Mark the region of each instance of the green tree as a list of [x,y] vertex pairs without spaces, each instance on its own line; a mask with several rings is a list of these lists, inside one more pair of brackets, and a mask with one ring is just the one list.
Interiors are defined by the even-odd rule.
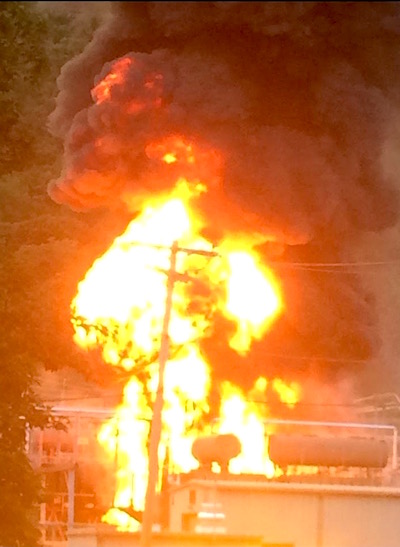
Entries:
[[79,368],[85,367],[85,361],[74,346],[69,318],[69,305],[78,281],[99,251],[100,241],[98,233],[99,223],[107,227],[107,221],[101,213],[94,215],[78,215],[52,202],[47,193],[48,182],[60,173],[61,144],[51,137],[46,128],[47,118],[53,108],[56,94],[56,77],[65,61],[78,52],[90,38],[96,25],[96,17],[78,17],[73,11],[49,11],[35,2],[0,2],[0,250],[2,258],[0,265],[0,323],[2,330],[0,341],[0,512],[0,544],[9,547],[32,547],[39,542],[37,503],[40,499],[40,477],[30,464],[26,450],[26,431],[31,426],[44,426],[50,418],[47,410],[43,408],[37,394],[38,375],[42,367],[55,369],[66,364]]

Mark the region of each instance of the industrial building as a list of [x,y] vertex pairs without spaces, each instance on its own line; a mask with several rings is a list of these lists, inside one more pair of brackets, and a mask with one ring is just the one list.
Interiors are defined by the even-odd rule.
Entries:
[[[229,463],[239,453],[234,433],[200,438],[193,444],[192,450],[199,463],[198,468],[186,473],[168,475],[160,492],[151,543],[161,547],[172,545],[204,545],[284,547],[400,547],[400,479],[398,449],[398,429],[392,404],[383,407],[363,404],[364,421],[338,422],[271,420],[265,422],[265,438],[269,445],[269,454],[279,470],[272,478],[254,474],[236,474],[229,471]],[[140,532],[123,532],[101,522],[101,517],[113,504],[113,462],[99,457],[96,435],[102,422],[113,414],[113,409],[58,407],[53,408],[57,415],[68,419],[68,430],[31,431],[29,442],[29,450],[32,462],[41,472],[46,496],[39,510],[44,543],[50,546],[89,547],[135,546],[140,544]],[[374,420],[366,420],[366,409],[373,410]]]
[[67,528],[77,523],[99,522],[105,510],[104,500],[100,495],[102,490],[98,488],[100,484],[98,477],[103,477],[105,484],[107,477],[110,485],[110,498],[106,503],[112,503],[111,482],[110,469],[105,468],[99,457],[99,447],[96,439],[98,430],[105,419],[111,415],[111,411],[99,408],[87,408],[55,407],[52,414],[65,424],[65,428],[43,430],[36,428],[29,432],[28,449],[32,465],[41,475],[43,490],[43,500],[39,507],[39,520],[43,544],[54,545],[64,544],[67,540]]

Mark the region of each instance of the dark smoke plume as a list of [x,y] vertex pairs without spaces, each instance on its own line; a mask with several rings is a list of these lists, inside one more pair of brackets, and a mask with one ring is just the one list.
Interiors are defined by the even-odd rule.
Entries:
[[[216,150],[219,158],[213,182],[202,206],[208,215],[232,213],[234,225],[245,220],[255,229],[275,238],[280,245],[279,262],[332,263],[368,259],[368,249],[362,258],[356,251],[359,239],[397,225],[399,210],[399,172],[393,168],[391,151],[395,148],[400,100],[400,5],[395,2],[112,2],[113,17],[99,30],[82,54],[68,62],[61,71],[56,108],[50,118],[50,130],[65,140],[64,173],[48,187],[51,198],[78,211],[124,203],[132,209],[140,207],[142,197],[171,188],[176,174],[148,152],[148,144],[180,134],[204,151]],[[297,377],[307,371],[331,380],[351,371],[358,373],[379,349],[381,335],[376,317],[376,292],[366,289],[359,269],[338,273],[280,266],[287,311],[262,342],[257,343],[245,359],[209,340],[206,348],[218,375],[250,384],[259,373]],[[124,64],[125,83],[113,85],[107,100],[95,103],[95,87],[110,71],[115,61]],[[299,359],[295,356],[314,356],[316,360]],[[261,249],[271,259],[270,246]]]

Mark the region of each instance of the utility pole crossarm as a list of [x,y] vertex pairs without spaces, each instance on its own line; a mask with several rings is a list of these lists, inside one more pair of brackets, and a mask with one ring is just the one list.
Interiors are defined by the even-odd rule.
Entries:
[[219,253],[215,251],[210,251],[198,249],[192,249],[181,247],[176,248],[179,252],[183,252],[189,255],[193,255],[194,254],[209,257],[215,257],[220,256],[220,253]]

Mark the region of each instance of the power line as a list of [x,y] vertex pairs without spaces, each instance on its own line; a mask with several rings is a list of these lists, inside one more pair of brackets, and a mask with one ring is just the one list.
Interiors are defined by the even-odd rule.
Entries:
[[362,359],[341,358],[337,358],[320,356],[309,356],[291,355],[275,353],[263,353],[264,356],[277,358],[282,359],[291,360],[314,361],[334,362],[343,363],[363,364],[367,362],[366,360]]
[[[392,265],[390,266],[400,265],[400,258],[395,260],[373,261],[337,262],[302,262],[280,261],[271,261],[268,263],[272,266],[277,266],[310,271],[314,271],[330,273],[346,268],[382,266]],[[226,252],[220,251],[217,247],[212,247],[212,250],[191,249],[182,247],[178,249],[188,255],[192,254],[196,254],[205,256],[226,257]],[[159,244],[147,243],[133,241],[128,243],[122,243],[120,247],[129,247],[133,245],[146,246],[161,250],[169,250],[170,246],[163,245]],[[344,271],[340,273],[347,273],[351,274],[358,273],[352,270]]]
[[336,268],[363,267],[379,266],[396,265],[400,265],[400,259],[396,260],[390,261],[380,261],[360,262],[362,261],[354,262],[322,262],[318,263],[310,262],[294,262],[274,261],[270,262],[270,264],[287,267],[296,268]]
[[[343,275],[359,275],[361,270],[351,269],[348,270],[331,268],[332,269],[326,268],[322,268],[314,267],[316,268],[308,267],[294,267],[290,268],[289,266],[284,266],[288,269],[291,269],[297,271],[311,272],[318,273],[331,273]],[[376,273],[376,271],[372,272],[370,273]]]
[[[362,401],[357,401],[350,403],[319,403],[304,401],[299,401],[295,402],[296,407],[302,406],[305,407],[354,407],[358,408],[363,405]],[[270,404],[272,401],[256,399],[249,398],[245,398],[244,401],[248,403],[261,404],[261,405]],[[67,398],[56,400],[47,401],[47,403],[52,402],[60,402],[76,400],[87,400],[84,396],[80,398],[68,399]],[[103,400],[108,398],[106,397],[89,397],[88,400],[98,399]],[[287,406],[287,403],[280,401],[283,406]],[[149,419],[144,417],[139,419],[147,421]],[[73,411],[75,407],[71,407],[69,410]],[[274,401],[273,405],[276,405],[276,401]]]

